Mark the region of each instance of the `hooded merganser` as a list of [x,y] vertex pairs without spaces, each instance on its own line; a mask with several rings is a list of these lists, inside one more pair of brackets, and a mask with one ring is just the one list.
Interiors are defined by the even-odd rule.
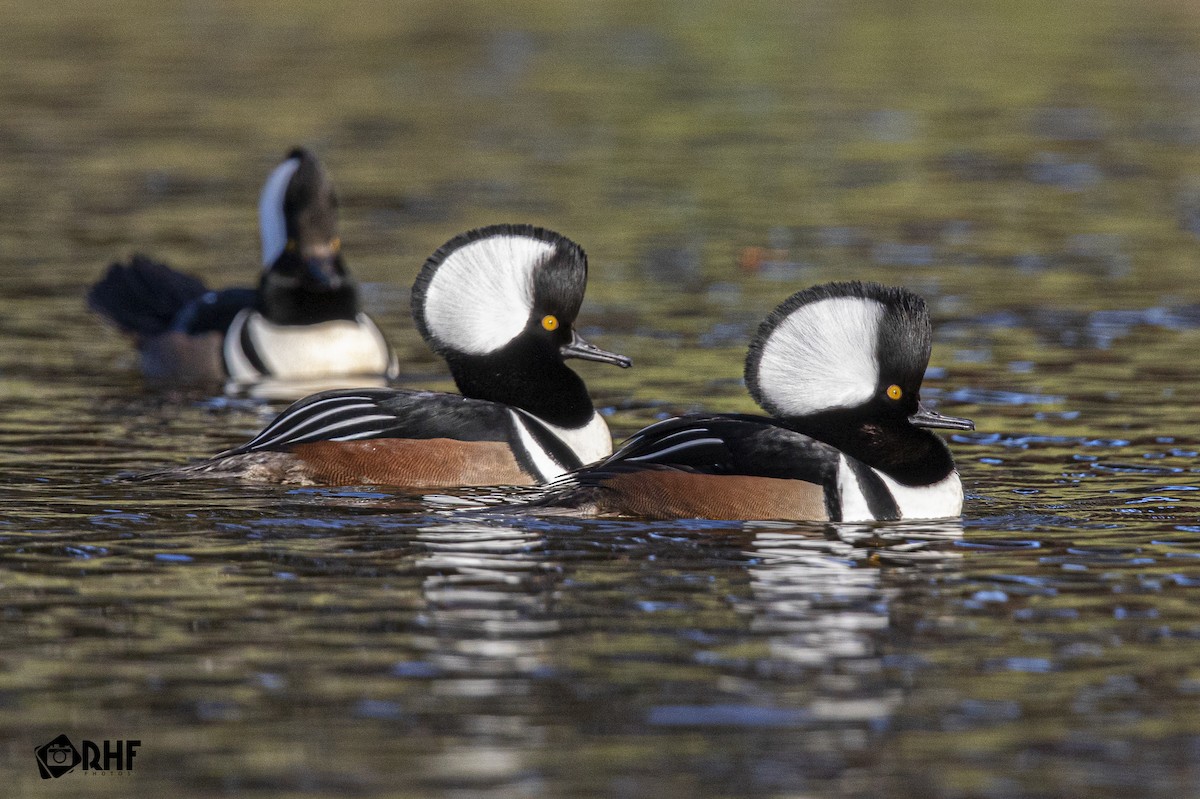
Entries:
[[263,270],[257,289],[237,288],[209,292],[201,281],[138,254],[127,264],[114,263],[88,294],[88,306],[134,337],[142,357],[142,370],[147,377],[177,382],[209,382],[229,379],[232,388],[253,386],[263,380],[300,381],[339,378],[372,379],[378,383],[397,374],[397,359],[376,324],[359,309],[357,288],[343,262],[337,230],[337,197],[328,174],[309,150],[294,148],[265,181],[259,204]]
[[583,381],[563,361],[571,357],[629,367],[629,359],[589,345],[572,327],[585,293],[587,270],[586,254],[577,244],[554,232],[526,225],[496,225],[463,233],[442,246],[428,259],[413,285],[412,310],[418,330],[435,351],[445,358],[461,395],[400,389],[358,389],[321,392],[294,403],[248,443],[184,470],[192,474],[221,474],[259,480],[329,484],[385,484],[419,488],[476,485],[529,485],[549,481],[613,451],[608,425],[594,408]]
[[564,476],[534,505],[571,507],[589,514],[677,518],[824,520],[839,522],[953,517],[961,513],[963,489],[950,452],[943,439],[923,428],[974,429],[972,421],[938,414],[921,405],[919,393],[931,350],[931,326],[924,300],[905,289],[850,281],[816,286],[792,295],[764,320],[749,348],[744,374],[750,394],[772,417],[745,415],[696,415],[664,420],[635,434],[608,459]]

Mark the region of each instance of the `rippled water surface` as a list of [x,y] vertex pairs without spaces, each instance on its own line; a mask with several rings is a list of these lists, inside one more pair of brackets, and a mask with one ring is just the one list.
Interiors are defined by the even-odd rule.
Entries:
[[[0,704],[0,766],[9,796],[870,797],[1200,796],[1200,366],[1200,11],[1194,2],[976,4],[940,2],[398,2],[255,4],[213,2],[18,2],[0,30]],[[979,427],[952,440],[969,495],[962,522],[851,527],[699,522],[576,521],[464,509],[456,497],[418,497],[382,490],[124,482],[120,474],[212,454],[254,433],[280,406],[142,385],[127,344],[83,310],[84,290],[110,260],[143,250],[224,286],[254,279],[255,203],[261,179],[293,143],[315,148],[342,192],[344,249],[373,313],[402,353],[405,386],[450,387],[408,320],[408,289],[424,257],[456,232],[487,223],[525,220],[561,230],[587,248],[593,270],[580,327],[599,344],[635,357],[634,370],[579,365],[619,437],[668,412],[754,410],[739,379],[746,342],[760,318],[793,290],[829,279],[864,278],[908,285],[930,299],[937,334],[926,397]],[[32,750],[63,732],[73,740],[140,739],[133,770],[40,780]]]

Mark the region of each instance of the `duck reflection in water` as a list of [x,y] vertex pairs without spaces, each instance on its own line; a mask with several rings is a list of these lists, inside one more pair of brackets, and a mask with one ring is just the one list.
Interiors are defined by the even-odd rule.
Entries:
[[664,756],[700,731],[771,730],[771,737],[750,766],[716,744],[678,756],[719,764],[730,781],[752,786],[769,774],[807,783],[836,777],[875,746],[904,698],[904,685],[884,659],[897,650],[891,607],[900,590],[890,585],[890,570],[944,572],[959,556],[945,548],[963,533],[957,522],[872,526],[771,523],[545,521],[510,527],[511,517],[472,521],[460,515],[420,528],[408,566],[422,576],[411,652],[393,667],[393,676],[427,687],[407,695],[406,711],[439,720],[443,740],[421,769],[449,785],[468,779],[515,787],[536,773],[539,784],[566,791],[575,776],[543,770],[548,727],[569,736],[590,729],[611,741],[638,740],[653,730],[665,749],[634,747],[608,767],[625,772]]

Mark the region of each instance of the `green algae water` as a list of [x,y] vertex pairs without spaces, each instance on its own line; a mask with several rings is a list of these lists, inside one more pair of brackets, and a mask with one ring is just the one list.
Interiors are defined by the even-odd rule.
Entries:
[[[633,2],[89,3],[16,1],[0,27],[0,640],[0,770],[9,796],[500,797],[1180,797],[1200,795],[1200,285],[1200,7],[1182,0],[1135,3]],[[460,494],[427,498],[379,488],[303,489],[218,483],[137,483],[120,475],[209,455],[247,439],[280,409],[262,402],[145,387],[129,345],[83,309],[83,294],[109,261],[145,251],[218,286],[249,285],[257,273],[256,198],[264,176],[294,143],[314,148],[341,192],[343,249],[369,309],[401,353],[404,386],[451,387],[409,320],[408,290],[425,257],[457,232],[495,222],[531,222],[561,231],[588,250],[592,272],[579,328],[593,342],[635,358],[631,371],[577,364],[618,438],[671,412],[754,412],[740,376],[746,346],[762,316],[793,291],[825,280],[868,279],[908,286],[929,299],[936,337],[924,399],[978,425],[951,438],[968,497],[961,521],[870,526],[568,520],[463,508]],[[43,781],[35,752],[62,734],[76,745],[140,741],[132,764],[100,761]]]

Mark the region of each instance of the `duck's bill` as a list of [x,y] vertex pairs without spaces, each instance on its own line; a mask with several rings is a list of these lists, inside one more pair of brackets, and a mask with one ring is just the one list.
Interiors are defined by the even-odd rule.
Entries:
[[909,417],[909,421],[913,424],[920,427],[962,430],[975,430],[975,425],[973,421],[965,418],[942,415],[921,405],[916,413]]
[[308,278],[314,286],[329,290],[336,290],[341,288],[345,280],[337,251],[333,246],[322,244],[304,248],[301,253],[301,258]]
[[563,358],[575,358],[611,364],[624,368],[629,368],[633,364],[630,358],[601,349],[583,339],[578,333],[574,332],[571,342],[561,347],[560,351]]
[[331,291],[341,289],[345,278],[336,272],[336,267],[332,261],[316,260],[307,260],[305,265],[311,285],[323,289]]

